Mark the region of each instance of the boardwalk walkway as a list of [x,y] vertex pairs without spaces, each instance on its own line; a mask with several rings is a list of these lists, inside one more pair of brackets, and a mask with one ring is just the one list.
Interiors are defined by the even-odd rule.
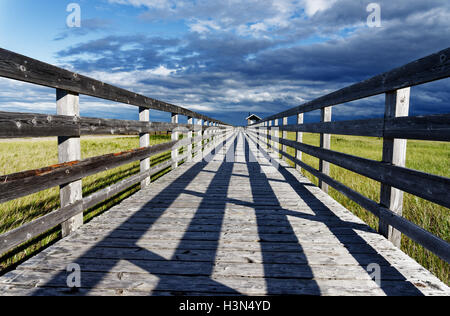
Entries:
[[[370,228],[292,168],[281,162],[282,167],[277,169],[270,163],[265,152],[258,149],[253,139],[242,132],[231,136],[227,146],[218,145],[211,161],[186,163],[104,214],[85,225],[72,235],[64,239],[0,278],[0,295],[219,295],[254,295],[277,294],[335,295],[450,295],[448,287]],[[66,285],[68,273],[65,268],[73,262],[81,266],[81,287],[77,292],[69,291]],[[381,285],[370,279],[376,267],[380,266]],[[236,156],[234,162],[227,162],[227,157]]]

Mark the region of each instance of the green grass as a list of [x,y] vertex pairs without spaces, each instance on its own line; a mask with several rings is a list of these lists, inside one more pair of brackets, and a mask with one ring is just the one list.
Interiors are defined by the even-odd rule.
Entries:
[[[403,216],[414,223],[450,243],[450,210],[446,208],[406,193],[404,199]],[[450,178],[450,144],[442,142],[432,142],[408,140],[406,167]],[[382,139],[378,138],[345,136],[332,135],[331,150],[380,161],[382,157]],[[448,285],[449,283],[450,265],[403,235],[401,243],[401,249]],[[331,164],[330,169],[330,176],[374,201],[379,202],[380,196],[380,183],[339,167]],[[378,229],[378,218],[332,188],[328,191],[332,197],[359,217],[374,229]],[[302,142],[319,147],[319,135],[305,133]],[[319,159],[303,154],[302,161],[318,170],[319,164]],[[304,174],[315,184],[319,184],[317,178],[303,170]],[[288,139],[295,140],[295,133],[288,133]],[[294,155],[294,149],[288,148],[287,153]]]
[[[56,138],[52,140],[26,140],[0,143],[0,174],[7,174],[40,168],[58,163],[57,142]],[[0,233],[6,232],[44,215],[60,207],[59,196],[59,188],[56,187],[15,200],[0,204]],[[139,137],[118,137],[116,138],[82,138],[81,145],[82,159],[96,156],[139,148]],[[33,255],[54,242],[60,238],[61,233],[58,227],[43,235],[0,257],[0,274]],[[83,196],[87,196],[110,185],[139,172],[140,167],[139,162],[136,162],[93,175],[83,179]],[[138,184],[114,197],[89,210],[84,213],[84,221],[88,222],[94,217],[115,205],[141,188]],[[151,135],[151,145],[170,141],[170,135]],[[170,151],[153,157],[151,162],[153,166],[170,158]],[[168,171],[168,169],[152,177],[155,179]]]

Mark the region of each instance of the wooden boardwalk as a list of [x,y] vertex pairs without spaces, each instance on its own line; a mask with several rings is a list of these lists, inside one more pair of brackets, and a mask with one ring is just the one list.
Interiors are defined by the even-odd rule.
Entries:
[[[258,149],[252,137],[240,133],[232,135],[227,145],[220,144],[208,161],[186,163],[133,196],[82,227],[73,234],[52,246],[0,278],[0,295],[264,295],[268,294],[321,295],[450,295],[450,289],[430,273],[293,169],[282,162],[280,168],[273,167],[275,159],[269,160],[264,150]],[[66,285],[68,275],[67,266],[75,262],[81,267],[81,288],[71,292]],[[370,278],[378,264],[382,283],[377,283]]]

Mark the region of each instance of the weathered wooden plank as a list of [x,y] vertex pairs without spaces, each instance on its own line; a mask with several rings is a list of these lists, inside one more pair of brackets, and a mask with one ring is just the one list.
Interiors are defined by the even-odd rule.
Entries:
[[[280,129],[282,132],[282,138],[287,139],[288,135],[287,131],[282,130],[282,127],[287,125],[288,123],[288,117],[284,117],[282,120],[282,124]],[[283,145],[282,148],[283,151],[286,151],[287,150],[287,146],[285,145]],[[283,158],[284,160],[284,157]]]
[[[264,264],[264,266],[252,263],[223,263],[219,262],[214,265],[214,275],[226,277],[239,277],[303,279],[321,279],[370,280],[370,277],[363,267],[350,265],[346,266],[321,265],[313,266],[306,264],[284,264],[270,263]],[[143,260],[139,262],[139,267],[134,263],[122,260],[118,261],[114,266],[111,266],[110,260],[97,258],[82,258],[77,259],[76,263],[80,265],[82,271],[121,273],[119,272],[142,273],[143,269],[157,275],[163,274],[164,275],[170,274],[189,276],[209,276],[211,272],[211,262],[204,262],[162,261],[149,261]],[[37,270],[54,270],[65,271],[67,265],[67,261],[56,257],[55,259],[41,262],[40,266]],[[383,266],[381,276],[382,280],[393,280],[404,281],[405,277],[394,267],[388,266]],[[421,273],[421,266],[415,266],[410,269],[409,274]],[[28,268],[30,262],[26,262],[20,266],[24,270]],[[32,266],[29,270],[33,270]]]
[[[403,89],[387,93],[386,95],[385,114],[385,118],[402,117],[407,117],[409,113],[410,92],[410,88]],[[382,162],[405,168],[406,160],[406,155],[407,139],[397,139],[384,137],[383,142],[383,151]],[[388,185],[382,182],[381,184],[380,197],[380,204],[400,216],[402,215],[403,203],[403,192]],[[379,232],[392,242],[395,246],[400,247],[401,241],[401,233],[380,220],[379,225]]]
[[299,113],[303,113],[312,111],[327,107],[349,102],[368,97],[380,94],[426,83],[450,77],[450,47],[441,51],[410,63],[385,73],[334,92],[299,106],[268,117],[262,120],[262,122],[280,118],[293,116]]
[[16,229],[0,235],[0,254],[3,254],[21,244],[37,236],[58,225],[83,212],[82,201],[77,201],[76,203],[63,207],[58,210],[46,215],[31,222],[23,225]]
[[[156,257],[153,252],[145,252],[139,247],[100,247],[96,246],[86,253],[86,245],[77,244],[72,247],[55,247],[52,253],[46,256],[44,260],[50,260],[59,259],[68,262],[75,261],[80,257],[91,259],[132,260],[161,261],[161,257],[166,258],[172,258],[172,261],[181,262],[207,262],[214,257],[216,262],[223,263],[287,264],[332,265],[351,265],[356,266],[373,264],[377,264],[381,266],[389,266],[392,264],[382,256],[378,256],[375,252],[358,254],[350,253],[343,247],[339,247],[337,251],[330,249],[326,253],[321,245],[316,247],[319,252],[307,251],[306,253],[301,251],[293,252],[289,252],[283,251],[283,246],[279,245],[280,250],[275,252],[266,252],[264,249],[264,258],[260,250],[255,250],[251,251],[245,250],[218,249],[188,250],[179,251],[178,249],[162,249],[158,246],[156,249],[159,257]],[[395,264],[407,264],[407,261],[398,260]],[[35,268],[39,269],[39,264],[37,263]]]
[[[161,122],[144,122],[136,121],[107,119],[80,117],[71,117],[60,115],[31,114],[27,113],[0,112],[0,138],[40,137],[57,136],[105,135],[109,134],[114,135],[135,135],[154,132],[169,131],[179,128],[198,131],[200,127],[187,124],[176,124]],[[223,129],[223,127],[218,127],[218,129]]]
[[282,126],[279,130],[295,132],[320,133],[329,134],[362,136],[377,137],[383,137],[383,131],[384,119],[369,119],[367,120],[354,120],[331,122],[326,122],[310,123],[304,124],[300,123],[291,125]]
[[411,117],[404,117],[380,119],[355,120],[319,123],[298,124],[288,125],[279,128],[283,131],[317,133],[377,137],[399,138],[410,139],[440,141],[450,141],[450,114],[435,115]]
[[[320,133],[320,148],[324,149],[325,150],[329,150],[331,145],[331,135],[329,134],[324,133]],[[325,123],[326,122],[330,122],[332,118],[332,107],[326,107],[321,109],[321,122]],[[330,170],[330,166],[328,162],[322,159],[319,159],[319,171],[324,174],[329,175]],[[328,185],[320,180],[319,181],[319,187],[326,193],[328,193]]]
[[[58,138],[58,159],[60,164],[81,160],[81,145],[79,136],[72,137],[60,136]],[[79,95],[68,92],[63,90],[57,89],[56,94],[56,100],[57,114],[75,117],[80,116],[79,99]],[[60,200],[61,208],[72,204],[82,199],[82,179],[76,179],[75,181],[60,183]],[[83,223],[83,218],[82,214],[77,214],[61,224],[61,228],[63,237],[67,236],[80,227]]]
[[[216,295],[220,294],[233,295],[237,293],[241,295],[281,295],[285,294],[296,295],[373,295],[387,295],[384,291],[377,286],[375,282],[366,280],[338,280],[320,279],[316,280],[288,279],[272,279],[270,289],[265,286],[263,278],[224,277],[215,275],[210,277],[200,276],[194,277],[178,276],[152,275],[128,273],[110,273],[84,272],[82,277],[86,282],[79,291],[70,295],[134,295],[156,295],[163,291],[176,295]],[[68,291],[64,284],[66,275],[62,274],[35,271],[36,278],[32,278],[22,275],[14,279],[13,286],[9,285],[3,295],[69,295]],[[420,293],[408,282],[385,280],[382,285],[385,290],[393,295],[419,295]],[[445,295],[445,291],[438,288],[432,291],[423,288],[423,292]],[[41,280],[37,284],[35,280]],[[12,278],[14,273],[10,273]],[[103,280],[98,283],[99,279]]]
[[[301,126],[304,125],[304,115],[302,112],[301,114],[297,114],[297,126]],[[295,141],[299,143],[302,143],[303,141],[303,134],[300,130],[296,132],[296,136]],[[302,152],[299,150],[295,150],[295,156],[298,160],[302,160]],[[295,166],[298,171],[301,172],[301,167],[300,169],[298,165]],[[329,124],[329,122],[325,122],[327,123],[321,123],[324,124]]]
[[[253,241],[222,241],[218,249],[217,245],[217,241],[203,240],[187,240],[180,244],[179,240],[167,239],[160,239],[156,240],[148,239],[139,241],[139,247],[132,243],[131,244],[129,239],[112,238],[96,235],[84,234],[71,239],[67,246],[70,250],[73,244],[74,248],[78,245],[88,245],[95,244],[96,247],[111,248],[126,248],[137,249],[141,248],[176,251],[197,250],[212,250],[233,251],[261,251],[261,244]],[[298,242],[287,242],[280,245],[280,243],[264,242],[264,251],[268,253],[276,253],[280,252],[285,253],[297,253],[301,252],[312,253],[321,253],[331,255],[335,253],[368,254],[379,254],[383,256],[396,259],[402,256],[393,248],[391,244],[383,243],[378,243],[376,249],[366,243],[332,244],[330,242],[320,243],[303,243],[300,251]],[[60,250],[61,245],[54,245]],[[52,252],[56,248],[52,247]]]
[[435,115],[411,117],[403,117],[389,118],[385,119],[385,124],[383,133],[383,137],[392,138],[415,139],[421,140],[444,141],[450,141],[450,114],[441,114],[439,115]]
[[[140,142],[140,147],[142,148],[151,146],[150,145],[150,134],[148,133],[141,133],[139,134]],[[139,120],[145,122],[149,122],[150,120],[150,111],[147,109],[140,107],[139,108]],[[141,173],[146,172],[149,168],[150,170],[150,158],[146,158],[140,161],[140,171]],[[141,181],[141,188],[144,188],[149,185],[151,181],[151,180],[150,176]]]
[[[173,162],[172,166],[172,170],[177,168],[178,166],[178,160],[179,150],[177,147],[176,149],[172,149],[171,154],[172,162]],[[172,123],[177,124],[179,123],[179,115],[175,113],[172,113]],[[171,136],[172,141],[178,141],[180,133],[178,132],[172,132]]]
[[37,60],[0,48],[0,76],[8,78],[72,92],[113,101],[151,109],[205,119],[225,125],[227,124],[181,107],[161,101],[143,96],[99,81]]
[[[190,139],[191,143],[187,146],[187,162],[191,162],[193,157],[192,151],[194,142],[192,141],[193,135],[192,131],[189,131],[187,134],[187,138]],[[188,125],[194,126],[194,118],[190,117],[188,117],[188,121],[187,119]]]

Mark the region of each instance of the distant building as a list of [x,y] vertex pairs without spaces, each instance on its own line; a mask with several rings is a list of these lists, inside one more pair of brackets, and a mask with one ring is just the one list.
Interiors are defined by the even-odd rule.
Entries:
[[258,122],[262,120],[260,117],[254,114],[250,114],[252,115],[249,115],[246,119],[248,123],[248,125],[250,125]]

